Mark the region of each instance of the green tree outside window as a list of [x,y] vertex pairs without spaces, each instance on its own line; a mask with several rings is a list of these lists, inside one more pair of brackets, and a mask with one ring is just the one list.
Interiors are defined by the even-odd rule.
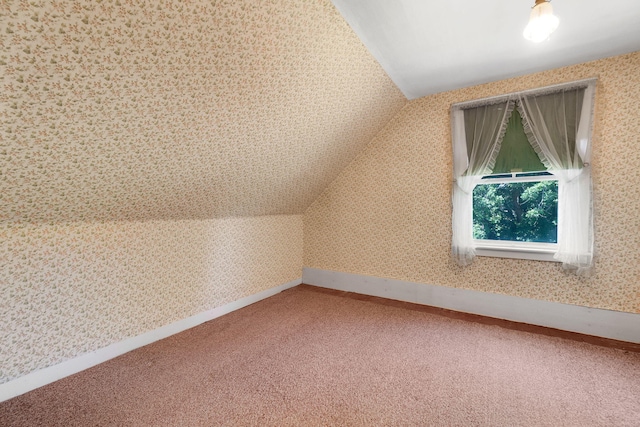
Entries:
[[557,243],[558,182],[551,180],[534,182],[519,182],[480,184],[476,186],[473,192],[473,238],[477,239],[534,242]]

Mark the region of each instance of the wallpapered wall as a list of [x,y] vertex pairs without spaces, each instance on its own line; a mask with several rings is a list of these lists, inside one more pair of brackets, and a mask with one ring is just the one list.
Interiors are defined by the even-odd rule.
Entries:
[[[398,279],[608,309],[640,313],[640,139],[640,123],[638,109],[640,102],[640,52],[425,97],[410,102],[339,176],[305,213],[305,266],[338,271]],[[452,152],[450,138],[449,108],[452,103],[580,79],[598,76],[593,163],[596,249],[597,253],[596,274],[587,280],[563,273],[557,263],[478,257],[472,266],[462,269],[450,261],[451,225]]]
[[[0,319],[0,383],[32,371],[300,277],[302,265],[302,221],[300,215],[338,173],[407,101],[328,0],[164,0],[152,1],[84,0],[28,1],[0,1]],[[211,219],[236,216],[244,219]]]
[[153,1],[81,0],[31,1],[7,0],[0,4],[0,221],[44,222],[51,221],[175,219],[301,213],[378,131],[407,101],[328,0],[161,0]]
[[279,215],[250,218],[169,221],[32,224],[0,224],[0,302],[0,383],[88,352],[299,278],[302,264],[302,215]]

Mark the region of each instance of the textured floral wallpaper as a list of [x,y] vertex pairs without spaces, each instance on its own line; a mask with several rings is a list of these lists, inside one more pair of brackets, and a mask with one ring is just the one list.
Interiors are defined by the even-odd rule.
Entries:
[[302,220],[301,213],[407,101],[328,0],[52,0],[1,0],[0,5],[0,302],[0,383],[302,276]]
[[0,225],[0,354],[0,384],[27,373],[106,346],[301,277],[302,261],[302,215],[280,215],[251,218],[236,218],[201,220],[129,222],[80,222],[61,224],[4,224]]
[[[306,212],[304,218],[305,236],[304,265],[310,267],[469,289],[606,309],[640,313],[640,116],[640,52],[629,54],[426,97],[410,102],[339,176]],[[449,107],[453,103],[591,77],[598,77],[593,162],[595,221],[597,259],[595,276],[586,279],[564,274],[557,263],[478,257],[472,266],[461,270],[450,261],[451,227],[452,150],[450,139]]]
[[2,0],[0,4],[0,221],[38,222],[92,220],[152,220],[301,213],[407,101],[328,0],[102,0]]

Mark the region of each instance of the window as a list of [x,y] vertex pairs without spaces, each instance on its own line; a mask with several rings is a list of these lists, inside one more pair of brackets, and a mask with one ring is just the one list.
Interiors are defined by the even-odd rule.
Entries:
[[547,171],[538,173],[519,173],[484,176],[481,182],[474,187],[472,196],[473,224],[473,236],[477,255],[522,258],[524,253],[530,259],[553,260],[552,255],[557,251],[558,191],[558,179]]
[[515,107],[510,115],[500,149],[491,175],[483,176],[473,189],[472,198],[473,226],[473,237],[477,255],[484,256],[513,257],[553,261],[553,255],[557,250],[558,192],[558,179],[547,171],[527,139],[520,114]]
[[467,265],[478,255],[558,261],[580,274],[591,269],[593,258],[593,228],[590,162],[591,130],[595,84],[594,79],[452,105],[453,170],[452,255],[460,265]]

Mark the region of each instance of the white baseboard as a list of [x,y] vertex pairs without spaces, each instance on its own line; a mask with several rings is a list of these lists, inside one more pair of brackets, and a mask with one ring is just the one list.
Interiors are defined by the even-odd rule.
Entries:
[[301,284],[301,279],[296,279],[282,285],[272,288],[213,309],[175,322],[145,333],[63,362],[59,364],[38,370],[0,385],[0,402],[7,400],[94,366],[133,350],[191,328],[249,305]]
[[456,288],[452,288],[384,278],[324,270],[304,267],[303,272],[303,283],[321,287],[398,300],[513,321],[634,343],[640,343],[640,314],[615,311],[517,297]]

